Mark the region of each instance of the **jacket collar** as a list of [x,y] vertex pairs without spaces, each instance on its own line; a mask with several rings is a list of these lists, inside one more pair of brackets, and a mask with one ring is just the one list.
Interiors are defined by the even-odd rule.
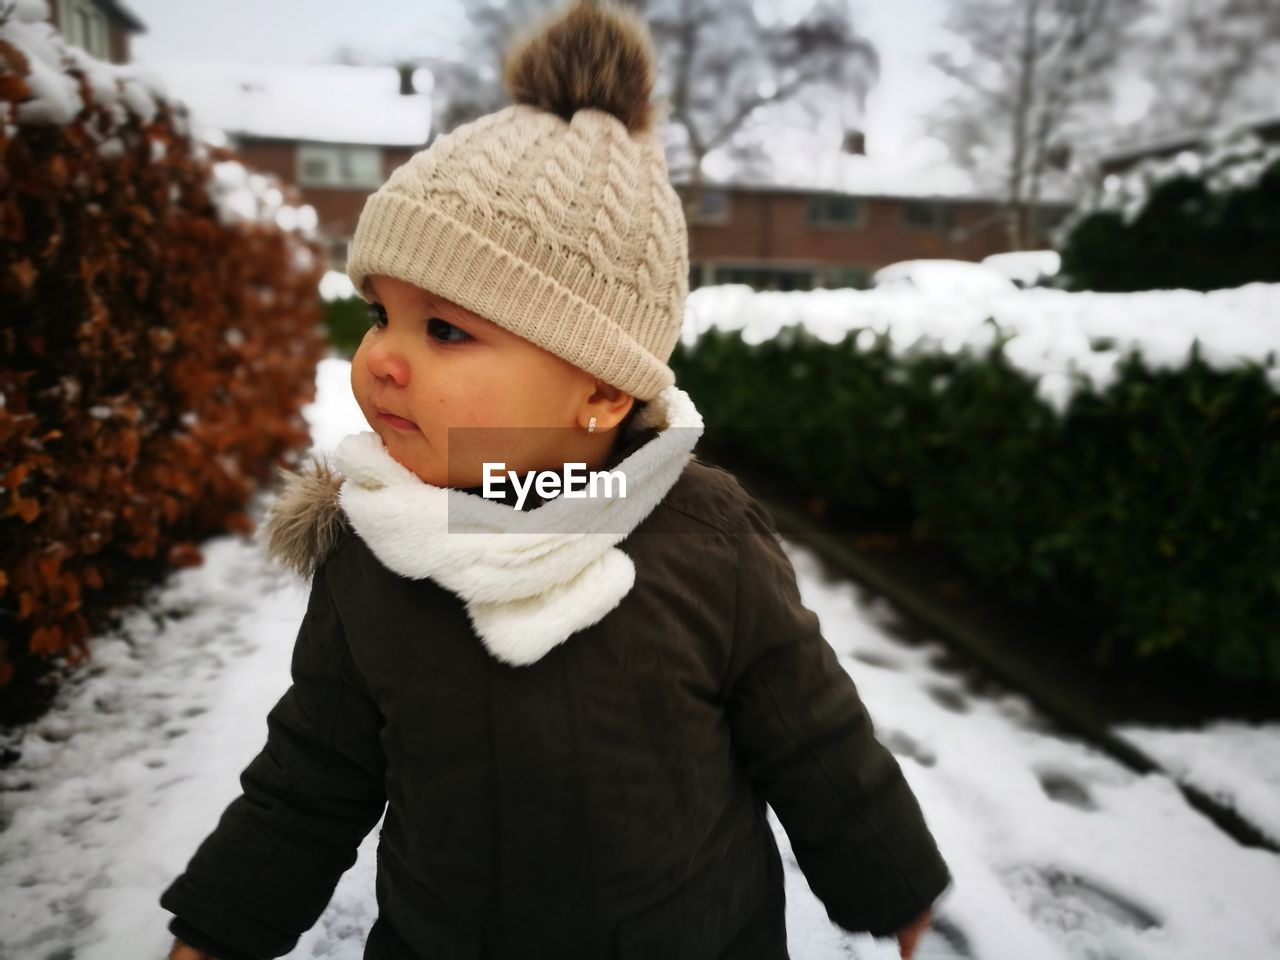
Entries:
[[[687,393],[672,384],[635,416],[622,447],[630,450],[614,468],[626,476],[627,496],[607,498],[553,498],[522,512],[507,503],[485,499],[466,489],[440,487],[426,482],[393,458],[376,432],[364,431],[346,436],[333,451],[334,464],[343,478],[337,498],[353,529],[387,568],[409,579],[431,579],[463,599],[473,628],[492,656],[512,665],[532,664],[575,632],[595,623],[617,606],[635,583],[632,559],[615,546],[647,517],[681,476],[703,431],[703,419]],[[653,438],[635,447],[635,433],[653,429]]]

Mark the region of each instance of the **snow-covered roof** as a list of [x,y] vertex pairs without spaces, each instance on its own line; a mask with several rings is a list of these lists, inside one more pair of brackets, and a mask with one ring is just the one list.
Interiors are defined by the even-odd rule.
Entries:
[[142,33],[146,32],[145,24],[120,0],[95,0],[97,6],[102,9],[104,13],[125,28],[133,32]]
[[[925,135],[899,144],[890,139],[868,155],[847,155],[836,146],[793,125],[790,120],[770,134],[775,143],[766,148],[767,162],[753,167],[750,163],[727,162],[714,151],[704,160],[703,177],[704,184],[750,191],[828,193],[874,197],[964,202],[1008,202],[1000,191],[983,188],[978,181],[944,154],[947,149]],[[1040,200],[1041,205],[1071,205],[1076,201],[1070,187],[1051,180],[1041,183]],[[688,179],[683,165],[672,171],[673,182]]]
[[[798,179],[790,180],[737,176],[725,179],[702,178],[702,190],[723,190],[746,193],[803,194],[834,194],[871,199],[906,200],[956,204],[981,203],[1000,205],[1008,202],[1007,198],[993,194],[958,190],[932,189],[927,185],[906,180],[896,184],[882,184],[879,188],[861,187],[855,182]],[[1063,196],[1041,196],[1040,207],[1067,206],[1074,206],[1074,200]],[[672,184],[678,188],[686,188],[689,179],[672,175]]]
[[336,64],[297,65],[209,62],[150,61],[137,63],[138,70],[153,73],[175,97],[187,103],[197,130],[212,127],[229,134],[303,141],[413,147],[425,146],[431,129],[431,72],[421,68],[414,72],[414,94],[400,94],[400,72],[392,66],[356,66]]
[[1215,134],[1234,129],[1245,128],[1256,131],[1265,128],[1280,127],[1280,112],[1270,111],[1265,113],[1248,115],[1222,122],[1215,129],[1189,129],[1122,143],[1103,153],[1100,159],[1104,162],[1123,160],[1171,150],[1201,143]]

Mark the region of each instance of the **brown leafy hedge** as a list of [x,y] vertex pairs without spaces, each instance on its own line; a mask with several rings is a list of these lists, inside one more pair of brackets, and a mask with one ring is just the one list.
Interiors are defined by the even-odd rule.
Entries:
[[[252,532],[246,501],[310,436],[299,409],[314,398],[314,369],[327,350],[317,286],[324,267],[316,241],[270,222],[228,219],[211,190],[217,164],[235,161],[234,153],[189,139],[183,104],[162,102],[150,120],[96,103],[86,74],[68,60],[66,72],[78,81],[83,108],[70,124],[2,124],[0,144],[0,688],[10,683],[18,665],[35,658],[80,662],[103,615],[170,568],[201,564],[200,539],[223,531]],[[33,96],[28,57],[16,45],[0,38],[0,104],[11,118]],[[100,148],[110,134],[120,142],[113,151]],[[292,204],[292,187],[275,185]]]

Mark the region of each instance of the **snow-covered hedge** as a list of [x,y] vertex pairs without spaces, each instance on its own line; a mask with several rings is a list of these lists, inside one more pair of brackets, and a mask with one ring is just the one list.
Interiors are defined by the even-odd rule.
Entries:
[[1235,290],[1117,295],[1035,289],[944,298],[908,290],[759,292],[740,286],[704,287],[690,294],[687,326],[672,365],[708,420],[708,446],[720,445],[795,485],[796,496],[827,501],[832,513],[866,528],[914,526],[946,545],[1005,596],[1041,605],[1045,616],[1076,619],[1083,656],[1139,657],[1176,649],[1170,663],[1194,662],[1231,677],[1265,677],[1280,684],[1280,637],[1274,629],[1280,574],[1280,285],[1252,284]]
[[1097,199],[1074,212],[1061,226],[1062,273],[1070,289],[1120,291],[1181,288],[1204,290],[1233,287],[1255,281],[1280,282],[1280,145],[1264,143],[1248,128],[1228,128],[1210,137],[1203,149],[1183,151],[1174,157],[1146,160],[1127,172],[1108,176]]
[[79,660],[107,596],[118,601],[166,566],[200,563],[199,540],[208,533],[251,527],[245,503],[284,453],[305,444],[309,435],[299,409],[313,398],[315,364],[325,351],[316,286],[322,273],[313,211],[268,177],[245,170],[233,153],[192,139],[184,107],[141,69],[106,64],[65,43],[49,23],[45,0],[0,0],[0,421],[0,617],[10,628],[0,632],[0,686],[26,652]]

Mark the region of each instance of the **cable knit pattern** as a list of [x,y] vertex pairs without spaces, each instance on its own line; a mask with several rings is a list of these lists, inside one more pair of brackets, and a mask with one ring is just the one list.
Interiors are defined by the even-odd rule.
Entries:
[[681,202],[671,184],[657,127],[632,134],[615,115],[590,107],[577,110],[569,120],[529,104],[517,103],[456,128],[398,167],[365,203],[353,238],[347,270],[358,291],[370,273],[397,277],[459,304],[643,400],[653,399],[676,379],[667,363],[679,337],[688,290],[688,237]]

